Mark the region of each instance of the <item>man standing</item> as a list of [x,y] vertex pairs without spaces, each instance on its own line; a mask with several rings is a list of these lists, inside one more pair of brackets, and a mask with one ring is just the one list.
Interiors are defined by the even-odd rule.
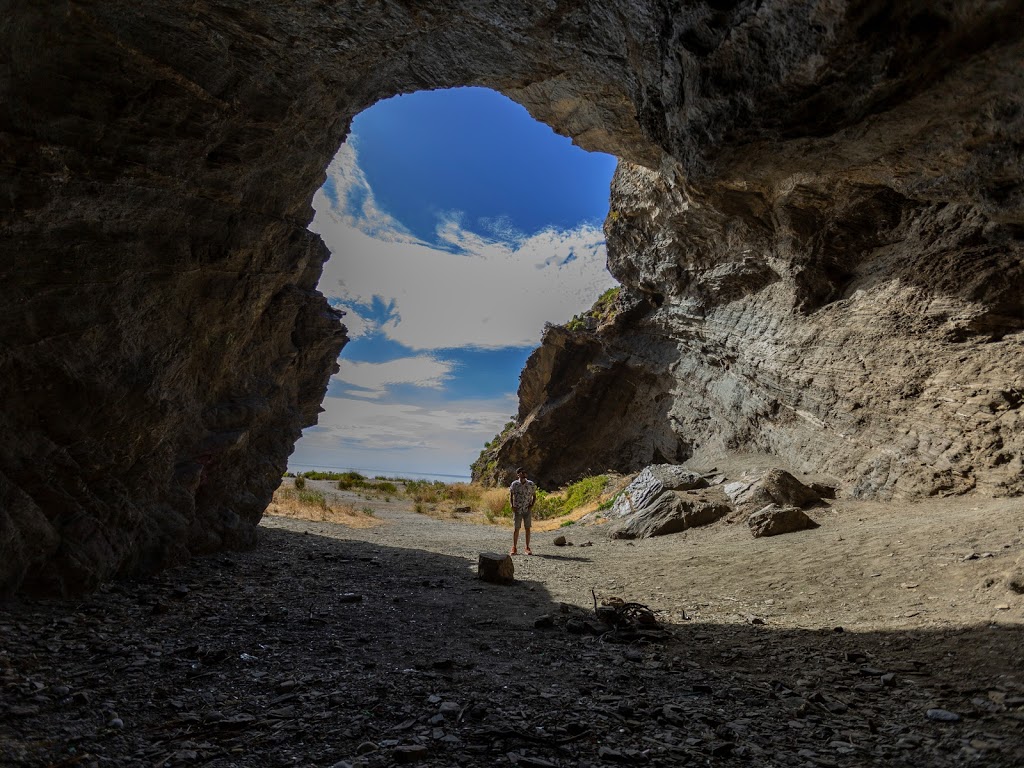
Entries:
[[521,524],[525,529],[525,550],[527,555],[532,555],[530,544],[531,514],[536,500],[536,485],[527,478],[527,473],[523,467],[517,470],[518,479],[511,484],[509,491],[509,498],[514,518],[513,546],[509,554],[514,555],[518,554],[517,546]]

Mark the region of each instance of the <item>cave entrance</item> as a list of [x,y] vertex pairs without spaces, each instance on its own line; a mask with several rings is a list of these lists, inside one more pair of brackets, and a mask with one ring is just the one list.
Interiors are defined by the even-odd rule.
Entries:
[[340,370],[331,380],[318,425],[306,429],[291,458],[289,470],[353,470],[388,475],[465,479],[483,444],[494,436],[517,410],[516,391],[520,370],[539,340],[545,323],[565,323],[616,283],[607,271],[602,229],[616,157],[584,151],[530,116],[523,107],[496,92],[482,88],[456,88],[399,96],[375,104],[354,119],[351,132],[327,170],[327,181],[314,198],[315,216],[309,228],[321,235],[332,253],[318,287],[344,313],[351,340],[339,358]]

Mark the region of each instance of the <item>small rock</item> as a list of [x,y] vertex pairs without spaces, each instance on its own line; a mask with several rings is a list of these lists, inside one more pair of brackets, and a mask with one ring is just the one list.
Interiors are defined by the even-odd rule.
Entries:
[[559,535],[554,539],[553,544],[560,547],[566,546],[567,541],[565,536]]
[[118,717],[116,717],[109,720],[107,724],[107,727],[115,729],[124,729],[124,723],[122,719]]
[[450,701],[444,701],[439,708],[439,713],[445,716],[457,715],[460,712],[461,708],[457,703]]
[[947,710],[936,708],[927,710],[926,715],[927,719],[938,722],[956,722],[961,720],[960,715]]
[[514,581],[514,566],[511,556],[492,553],[480,553],[478,561],[478,578],[491,583],[510,584]]
[[38,715],[40,711],[39,707],[35,705],[16,705],[10,707],[7,711],[11,716],[18,717],[25,717]]
[[744,618],[746,622],[752,625],[765,625],[765,621],[764,619],[753,614],[744,614]]
[[538,617],[534,620],[534,628],[548,628],[554,626],[554,617],[549,614],[545,614]]
[[363,595],[356,593],[347,592],[340,595],[336,598],[339,603],[344,603],[348,604],[361,602],[363,599]]
[[429,751],[427,747],[423,745],[403,745],[395,748],[392,754],[396,762],[405,764],[415,762],[426,757]]
[[359,744],[356,749],[356,753],[362,755],[377,751],[379,748],[376,743],[370,741],[366,741]]

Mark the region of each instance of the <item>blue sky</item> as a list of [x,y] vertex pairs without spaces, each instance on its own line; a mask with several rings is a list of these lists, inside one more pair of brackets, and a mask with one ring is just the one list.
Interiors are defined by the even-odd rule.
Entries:
[[603,233],[614,157],[581,151],[507,98],[487,89],[467,88],[411,94],[383,101],[356,117],[349,137],[327,170],[327,181],[314,199],[315,216],[309,228],[322,236],[332,253],[318,287],[341,310],[352,339],[343,351],[317,426],[306,429],[291,459],[289,468],[356,468],[384,473],[465,475],[482,447],[517,410],[518,377],[527,357],[538,344],[545,322],[566,322],[615,283],[606,270]]

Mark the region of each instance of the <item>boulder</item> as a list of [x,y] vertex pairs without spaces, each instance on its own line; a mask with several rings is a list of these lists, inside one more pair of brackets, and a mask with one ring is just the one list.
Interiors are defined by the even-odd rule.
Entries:
[[661,495],[651,500],[643,507],[624,518],[621,524],[611,531],[610,536],[617,539],[631,539],[646,538],[680,532],[690,528],[709,524],[728,514],[732,509],[723,502],[700,497],[689,497],[676,491],[664,491]]
[[491,583],[508,584],[514,582],[514,566],[512,556],[492,553],[480,553],[478,561],[478,578]]
[[738,506],[760,509],[766,505],[773,504],[782,507],[802,507],[821,501],[821,496],[789,473],[780,469],[772,469],[761,475],[726,484],[723,489],[732,502]]
[[800,509],[792,506],[783,507],[771,504],[750,515],[748,519],[748,525],[755,538],[778,535],[797,531],[818,528],[819,524],[815,522]]
[[708,482],[698,473],[687,470],[678,465],[662,464],[649,466],[642,470],[617,498],[609,514],[611,518],[624,517],[636,514],[658,499],[667,491],[684,491],[708,487]]

